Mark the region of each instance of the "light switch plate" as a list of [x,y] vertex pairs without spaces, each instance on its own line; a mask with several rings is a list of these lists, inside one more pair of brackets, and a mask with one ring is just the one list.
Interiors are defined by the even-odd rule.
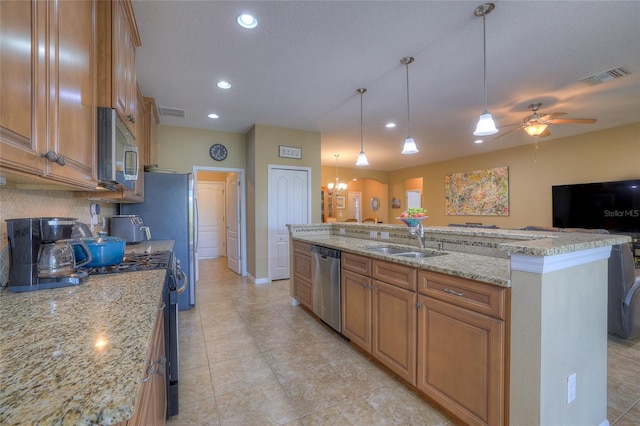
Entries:
[[378,236],[378,232],[376,231],[370,231],[370,238],[377,238]]
[[286,158],[301,159],[302,155],[302,149],[298,147],[293,147],[280,145],[279,148],[279,157]]
[[345,232],[345,228],[339,228],[339,234],[341,235],[345,235],[346,231]]
[[390,238],[389,232],[381,232],[380,234],[380,238],[384,240],[389,240]]

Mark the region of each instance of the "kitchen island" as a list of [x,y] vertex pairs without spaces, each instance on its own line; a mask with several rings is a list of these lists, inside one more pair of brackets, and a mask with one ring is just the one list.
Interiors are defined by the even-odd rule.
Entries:
[[[0,424],[55,424],[66,425],[89,424],[114,424],[129,419],[136,408],[141,381],[147,373],[147,358],[161,302],[166,270],[150,270],[115,274],[93,275],[82,285],[14,294],[5,288],[0,291],[0,320],[2,324],[2,337],[0,341]],[[173,241],[150,241],[127,246],[125,252],[141,252],[173,249]]]
[[[343,315],[355,325],[355,331],[374,336],[370,352],[387,367],[401,366],[410,378],[416,376],[411,370],[417,363],[417,388],[468,424],[510,424],[515,425],[576,424],[607,425],[607,264],[612,245],[630,242],[628,235],[542,232],[475,228],[425,227],[424,249],[439,255],[423,258],[402,257],[375,251],[376,246],[404,246],[418,251],[418,241],[406,227],[339,223],[331,224],[289,225],[293,260],[291,297],[298,300],[311,294],[310,278],[298,280],[314,262],[303,252],[311,243],[343,251],[347,269],[343,266]],[[390,287],[374,272],[377,267],[403,273],[408,291]],[[569,398],[568,378],[576,377],[575,398]],[[397,344],[385,346],[383,332],[391,341],[402,342],[402,351],[395,350]],[[353,256],[357,256],[357,266],[369,265],[353,276]],[[393,351],[400,355],[386,363],[385,356]],[[368,342],[350,337],[359,347]],[[369,326],[361,318],[371,317]],[[407,333],[398,328],[406,323]]]

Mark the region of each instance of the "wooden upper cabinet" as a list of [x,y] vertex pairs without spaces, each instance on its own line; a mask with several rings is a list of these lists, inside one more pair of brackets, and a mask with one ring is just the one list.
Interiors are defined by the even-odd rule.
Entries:
[[158,142],[157,140],[158,126],[160,122],[158,109],[154,98],[144,97],[146,117],[145,121],[146,139],[145,155],[141,157],[143,166],[158,167],[158,161],[157,157],[158,153]]
[[2,51],[0,69],[0,146],[0,169],[18,183],[47,183],[47,181],[34,181],[31,176],[43,177],[72,188],[96,188],[96,91],[96,33],[93,23],[96,1],[35,1],[0,2],[0,37]]
[[49,80],[56,90],[49,90],[48,108],[49,118],[47,151],[63,157],[65,162],[64,168],[54,161],[46,161],[46,174],[55,180],[81,184],[89,188],[95,188],[97,175],[97,132],[96,101],[96,35],[93,19],[96,5],[94,1],[63,1],[49,3],[49,29],[53,36],[50,43],[50,61],[48,65]]
[[137,110],[137,85],[135,63],[136,50],[141,44],[130,0],[115,0],[113,1],[99,1],[98,17],[97,22],[99,43],[98,47],[99,63],[105,64],[99,68],[98,81],[98,106],[114,108],[125,123],[132,134],[137,137],[136,133]]
[[[31,126],[36,112],[44,113],[44,90],[38,90],[38,80],[43,86],[45,81],[44,56],[39,56],[39,47],[44,47],[45,33],[45,16],[43,12],[37,13],[36,2],[4,2],[0,3],[0,73],[0,153],[0,168],[22,168],[23,171],[38,174],[42,172],[44,161],[40,155],[39,143],[44,142],[36,133],[45,127]],[[45,118],[39,115],[40,120]]]

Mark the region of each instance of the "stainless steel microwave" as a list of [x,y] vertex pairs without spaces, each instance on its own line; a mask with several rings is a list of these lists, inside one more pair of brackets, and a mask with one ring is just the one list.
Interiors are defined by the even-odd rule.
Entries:
[[98,107],[98,178],[99,184],[107,189],[115,189],[120,185],[133,189],[138,178],[139,158],[134,136],[130,133],[126,126],[113,108]]

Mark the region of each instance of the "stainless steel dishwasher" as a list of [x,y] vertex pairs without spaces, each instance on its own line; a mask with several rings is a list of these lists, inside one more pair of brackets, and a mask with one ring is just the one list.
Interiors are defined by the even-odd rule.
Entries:
[[313,255],[312,276],[312,298],[313,312],[327,324],[335,330],[341,333],[341,309],[340,274],[340,259],[341,251],[313,245],[311,249]]

